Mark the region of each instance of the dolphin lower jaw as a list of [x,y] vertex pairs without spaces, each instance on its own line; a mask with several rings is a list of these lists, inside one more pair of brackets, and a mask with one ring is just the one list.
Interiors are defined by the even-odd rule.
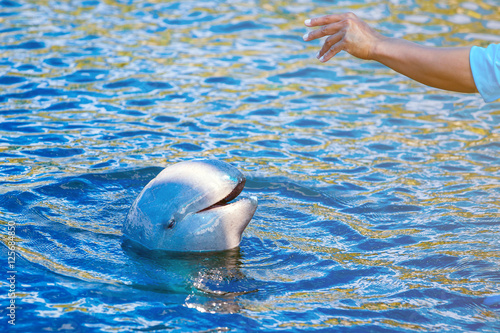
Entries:
[[236,235],[230,240],[234,240],[231,245],[235,245],[227,248],[237,247],[241,241],[242,234],[253,217],[258,205],[257,197],[253,196],[240,196],[238,201],[229,204],[220,208],[216,208],[214,209],[226,210],[226,222],[224,226],[228,235]]

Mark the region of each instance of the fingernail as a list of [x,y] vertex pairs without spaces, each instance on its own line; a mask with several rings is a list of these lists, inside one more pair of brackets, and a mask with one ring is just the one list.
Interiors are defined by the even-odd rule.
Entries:
[[311,24],[311,19],[306,19],[304,22],[305,25],[308,26]]
[[319,59],[320,53],[320,51],[318,51],[316,55],[316,58]]
[[327,54],[325,54],[320,58],[318,59],[322,62],[325,62],[325,55]]
[[306,40],[308,39],[309,33],[305,33],[307,34],[304,34],[303,39]]

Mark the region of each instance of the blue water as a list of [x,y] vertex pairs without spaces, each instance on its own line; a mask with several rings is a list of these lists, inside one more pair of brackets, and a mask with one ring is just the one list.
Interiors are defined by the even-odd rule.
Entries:
[[[0,202],[1,265],[0,330],[27,332],[164,332],[269,331],[388,332],[428,331],[445,332],[497,332],[500,328],[500,126],[500,103],[484,104],[478,95],[452,93],[426,88],[374,62],[361,61],[342,53],[325,65],[313,58],[321,43],[302,41],[304,19],[323,14],[353,10],[383,33],[435,46],[485,45],[500,41],[500,14],[498,1],[427,2],[423,1],[208,1],[178,2],[145,0],[47,1],[4,0],[0,2]],[[245,232],[240,249],[203,255],[142,252],[122,241],[121,226],[132,201],[147,182],[172,162],[211,157],[231,163],[248,176],[245,192],[259,197],[259,209]],[[9,263],[9,225],[15,225],[15,263]],[[15,326],[8,323],[11,299],[15,301]],[[11,274],[15,275],[15,299],[8,296]]]

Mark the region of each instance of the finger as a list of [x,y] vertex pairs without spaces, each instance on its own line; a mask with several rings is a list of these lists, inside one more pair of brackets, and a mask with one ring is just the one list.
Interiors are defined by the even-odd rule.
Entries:
[[344,40],[342,39],[331,47],[323,56],[318,59],[322,62],[324,62],[323,63],[328,61],[329,60],[341,51],[343,50],[344,46]]
[[318,53],[317,56],[318,60],[319,59],[326,53],[330,50],[332,46],[342,40],[345,35],[345,32],[346,31],[342,30],[337,33],[333,35],[332,35],[326,39],[322,47]]
[[304,23],[306,26],[311,27],[327,25],[328,24],[338,22],[346,18],[347,17],[355,15],[352,13],[345,13],[341,14],[333,14],[315,18],[305,20]]
[[308,41],[324,37],[324,36],[331,35],[336,33],[343,28],[345,24],[343,20],[339,22],[334,23],[326,25],[325,25],[320,28],[305,34],[303,37],[304,41]]

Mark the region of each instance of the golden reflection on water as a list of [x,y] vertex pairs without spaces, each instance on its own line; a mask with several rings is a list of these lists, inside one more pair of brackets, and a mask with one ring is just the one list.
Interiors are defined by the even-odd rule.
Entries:
[[[499,232],[477,222],[481,219],[499,220],[499,167],[472,157],[473,152],[498,159],[498,151],[483,147],[499,142],[498,125],[491,120],[500,114],[495,105],[487,109],[476,96],[450,93],[428,89],[374,63],[359,61],[343,53],[322,66],[314,57],[320,44],[301,42],[305,19],[326,14],[354,10],[382,32],[429,45],[445,46],[486,45],[500,40],[500,7],[481,1],[416,1],[408,4],[383,2],[329,4],[293,3],[286,1],[259,1],[255,3],[219,3],[216,10],[202,3],[188,10],[221,17],[211,21],[165,27],[164,20],[184,19],[184,11],[160,10],[153,16],[138,17],[142,2],[127,4],[110,0],[102,1],[104,12],[77,6],[74,1],[27,1],[59,15],[40,22],[17,22],[18,26],[26,30],[24,40],[43,39],[42,32],[70,32],[56,37],[45,38],[46,48],[27,51],[0,49],[0,57],[21,64],[34,64],[40,71],[19,72],[9,68],[4,75],[23,77],[44,87],[79,93],[71,96],[40,96],[33,99],[11,99],[0,104],[5,109],[28,109],[34,123],[53,126],[43,133],[70,138],[58,148],[82,148],[86,154],[56,159],[28,156],[22,151],[51,147],[55,144],[34,141],[28,146],[2,144],[0,152],[16,155],[1,160],[0,164],[27,166],[26,172],[8,177],[9,185],[0,187],[0,192],[25,191],[52,183],[43,177],[108,172],[112,170],[166,165],[174,161],[195,157],[216,157],[237,165],[253,179],[283,178],[294,182],[314,184],[319,188],[347,183],[364,188],[344,198],[358,206],[377,203],[377,197],[389,191],[406,205],[418,206],[426,212],[406,212],[408,224],[385,226],[399,219],[399,215],[376,213],[365,216],[343,212],[324,204],[281,198],[275,193],[263,193],[257,217],[247,230],[247,236],[270,241],[281,250],[297,250],[343,266],[385,267],[396,272],[398,281],[410,289],[441,288],[465,295],[485,295],[498,293],[498,281],[477,278],[451,277],[460,267],[407,268],[399,262],[426,256],[431,253],[499,263],[500,253],[490,242]],[[272,214],[280,209],[298,212],[322,222],[335,221],[346,225],[368,240],[386,241],[405,235],[423,237],[421,241],[387,252],[374,250],[366,253],[350,249],[335,235],[322,239],[291,225],[290,219]],[[288,300],[314,309],[316,303],[352,299],[359,301],[356,305],[338,305],[343,308],[376,311],[417,308],[419,304],[397,301],[365,302],[357,288],[288,294],[266,302],[245,300],[246,315],[288,305]],[[97,234],[120,235],[117,221],[77,221],[87,213],[64,208],[67,203],[53,200],[39,205],[59,214],[50,218],[52,222]],[[22,256],[55,272],[87,281],[119,283],[115,278],[61,264],[48,256],[20,247]],[[331,317],[318,319],[318,323],[284,322],[280,328],[318,328],[370,324],[378,321],[392,328],[419,330],[441,327],[429,325],[425,327],[384,319],[362,321]],[[128,79],[172,83],[172,89],[144,91],[129,87],[106,89],[104,85]],[[437,221],[439,216],[474,225],[465,231],[429,231],[424,222]],[[261,22],[269,28],[227,33],[210,31],[211,26],[243,21]],[[110,71],[96,82],[70,82],[61,78],[78,70],[101,69]],[[273,282],[315,277],[318,273],[275,272],[265,277]],[[327,71],[336,78],[312,77],[289,79],[286,75],[306,68]],[[142,139],[141,135],[120,137],[123,131],[149,131],[174,135],[167,139]],[[43,110],[59,102],[77,101],[89,100],[77,109]],[[227,77],[240,80],[239,84],[215,85],[204,80],[214,77]],[[42,64],[44,59],[57,56],[68,62],[68,67],[53,67]],[[324,121],[324,127],[292,125],[305,118]],[[125,111],[140,111],[142,116],[107,111],[98,105],[110,105]],[[279,109],[278,116],[255,116],[251,113],[259,109]],[[177,118],[178,122],[157,124],[154,118],[167,115]],[[174,148],[177,144],[193,144],[202,148],[195,152]],[[13,32],[5,32],[2,37],[10,44],[20,43]],[[53,305],[69,311],[86,311],[75,304]],[[292,139],[315,139],[311,145],[294,145]],[[446,163],[468,167],[460,171],[445,169]],[[37,136],[41,133],[2,133],[6,136]],[[370,147],[377,144],[390,145],[392,150],[380,151]],[[152,105],[132,105],[133,101],[155,99]],[[244,100],[263,95],[273,96],[256,103]],[[263,148],[258,142],[279,141],[277,146]],[[62,124],[79,124],[90,128],[66,129]],[[167,97],[184,92],[194,100]],[[482,316],[499,319],[497,313],[482,311]],[[116,164],[92,170],[93,166],[112,161]],[[335,131],[350,132],[352,136],[334,136]],[[149,0],[151,4],[166,5],[169,1]],[[111,139],[103,139],[103,132],[118,135]],[[93,47],[102,50],[96,55],[85,49]],[[15,121],[19,115],[6,115],[3,119]],[[468,196],[470,191],[487,193],[482,196]],[[398,164],[397,168],[380,167],[384,163]],[[180,127],[186,123],[196,123],[197,128]],[[81,42],[89,34],[100,38]],[[9,24],[9,17],[0,17],[0,23]],[[381,175],[382,181],[369,179],[375,174]],[[253,44],[247,40],[261,40],[263,45]],[[315,100],[314,95],[334,96]],[[21,93],[15,86],[8,93]],[[210,134],[222,134],[224,138],[215,138]],[[364,166],[366,171],[350,172]],[[404,155],[415,155],[418,159],[409,159]]]
[[61,264],[53,260],[52,260],[41,254],[22,247],[23,246],[16,245],[17,252],[21,254],[25,259],[45,267],[51,271],[63,275],[73,277],[87,281],[94,281],[102,283],[111,284],[115,284],[122,283],[121,281],[116,279],[105,276],[99,273],[86,271],[87,270],[77,269],[65,264]]

